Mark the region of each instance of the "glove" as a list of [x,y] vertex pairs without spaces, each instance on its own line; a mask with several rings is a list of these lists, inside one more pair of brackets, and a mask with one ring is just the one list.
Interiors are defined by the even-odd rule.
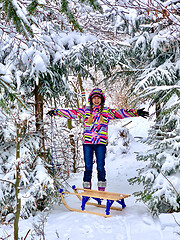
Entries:
[[47,112],[46,115],[54,116],[55,114],[55,110],[51,110]]
[[138,109],[137,112],[138,116],[144,117],[145,118],[149,117],[149,112],[143,110],[146,108],[141,108],[143,109]]

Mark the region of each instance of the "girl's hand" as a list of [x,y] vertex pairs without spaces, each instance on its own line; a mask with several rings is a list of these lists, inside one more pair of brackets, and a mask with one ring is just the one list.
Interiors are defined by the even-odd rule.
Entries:
[[51,110],[47,112],[46,115],[54,116],[55,114],[55,110]]
[[143,110],[146,108],[141,108],[143,109],[138,109],[137,112],[138,116],[144,117],[145,118],[149,117],[149,112]]

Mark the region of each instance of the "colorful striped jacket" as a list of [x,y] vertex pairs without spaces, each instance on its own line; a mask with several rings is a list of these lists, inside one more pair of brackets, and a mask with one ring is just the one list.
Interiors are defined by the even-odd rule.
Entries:
[[[94,88],[96,89],[93,89],[89,96],[88,100],[89,106],[81,108],[74,110],[58,109],[54,109],[55,114],[54,115],[71,119],[79,118],[83,119],[84,130],[83,135],[83,144],[103,144],[107,145],[108,143],[108,125],[110,120],[117,119],[122,119],[128,117],[134,117],[138,116],[137,111],[136,109],[124,110],[126,109],[111,109],[108,107],[104,107],[105,101],[105,96],[102,90],[98,88]],[[101,96],[101,101],[103,105],[102,115],[104,120],[104,124],[100,122],[101,110],[101,106],[94,106],[92,110],[93,122],[92,124],[88,125],[88,119],[90,115],[90,106],[92,103],[91,99],[93,95],[94,95],[97,94]]]
[[79,108],[75,110],[57,109],[55,109],[55,115],[62,117],[69,118],[69,119],[82,118],[83,120],[84,129],[83,136],[83,144],[103,144],[107,145],[108,143],[108,125],[110,120],[117,119],[122,119],[128,117],[134,117],[138,116],[137,114],[137,110],[133,109],[128,110],[122,109],[111,109],[107,107],[103,107],[102,115],[104,120],[104,123],[99,123],[100,117],[100,106],[96,106],[94,107],[92,112],[93,118],[93,124],[89,125],[87,123],[88,119],[90,115],[90,106],[86,106],[88,107]]

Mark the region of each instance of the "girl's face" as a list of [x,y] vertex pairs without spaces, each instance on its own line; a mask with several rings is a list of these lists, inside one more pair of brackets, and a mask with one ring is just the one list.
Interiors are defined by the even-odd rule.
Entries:
[[101,97],[96,96],[92,98],[92,101],[93,105],[98,106],[101,104]]

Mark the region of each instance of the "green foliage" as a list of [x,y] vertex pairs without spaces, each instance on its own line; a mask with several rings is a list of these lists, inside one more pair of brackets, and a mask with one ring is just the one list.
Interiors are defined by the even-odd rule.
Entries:
[[26,108],[27,107],[24,102],[22,98],[16,91],[15,87],[10,78],[7,80],[5,76],[5,74],[1,74],[0,77],[0,92],[1,90],[0,97],[0,105],[4,110],[7,114],[10,114],[10,104],[11,106],[14,101],[17,101],[17,105],[18,104],[22,107]]
[[66,14],[67,17],[69,22],[73,25],[75,30],[79,29],[82,33],[82,29],[79,24],[77,20],[76,20],[74,15],[71,11],[69,7],[69,2],[66,0],[61,0],[61,12]]
[[27,9],[30,15],[34,14],[36,12],[38,5],[40,5],[38,2],[38,0],[32,0],[32,1],[27,7]]
[[101,12],[102,14],[103,12],[103,11],[102,7],[97,0],[81,0],[79,1],[86,4],[88,2],[91,7],[95,10],[97,10]]
[[[75,16],[72,11],[69,5],[70,5],[70,1],[66,0],[61,0],[61,13],[65,13],[70,24],[72,24],[75,30],[79,30],[79,31],[83,32],[83,30],[78,21],[75,17]],[[81,3],[88,3],[94,10],[98,10],[98,11],[102,12],[102,8],[100,4],[99,5],[98,1],[94,0],[89,0],[87,1],[83,0],[78,1]]]
[[143,183],[143,189],[140,191],[133,194],[139,199],[137,200],[142,200],[148,207],[154,215],[167,212],[180,211],[180,205],[179,199],[180,195],[178,182],[180,170],[179,168],[180,162],[180,140],[178,126],[178,117],[174,111],[173,118],[170,112],[165,114],[162,112],[155,126],[150,130],[148,138],[146,142],[149,146],[149,150],[145,153],[138,153],[137,160],[141,161],[145,161],[143,168],[137,170],[139,175],[129,180],[131,184],[139,183],[137,184]]
[[71,100],[70,100],[73,94],[70,90],[69,88],[68,77],[67,66],[64,64],[60,64],[58,61],[56,64],[52,64],[51,66],[45,74],[40,74],[39,78],[42,84],[41,86],[40,93],[43,94],[46,98],[44,100],[48,102],[53,100],[51,99],[55,99],[58,100],[60,97],[65,96],[67,102],[71,102]]
[[6,101],[4,100],[6,99],[0,98],[0,105],[4,110],[7,114],[10,114],[10,110],[8,106]]
[[[35,214],[37,210],[42,210],[51,208],[55,201],[59,201],[59,196],[55,195],[57,194],[54,188],[52,179],[48,176],[47,172],[43,166],[43,161],[39,158],[37,154],[38,150],[38,142],[41,139],[34,133],[25,132],[22,127],[23,134],[21,137],[21,142],[19,166],[20,170],[20,193],[24,197],[22,202],[21,217],[26,218]],[[0,199],[0,211],[2,216],[6,216],[10,213],[16,213],[16,204],[14,183],[15,173],[14,167],[16,164],[15,158],[10,153],[15,153],[15,148],[16,142],[11,140],[4,142],[0,145],[0,149],[2,153],[0,157],[1,167],[1,174],[3,174],[8,181],[6,182],[1,182],[1,190],[3,194]],[[10,120],[6,122],[10,125]],[[2,150],[6,148],[6,151]]]
[[[15,27],[17,32],[23,35],[28,40],[34,37],[34,34],[31,26],[31,22],[29,16],[35,14],[37,10],[37,7],[46,7],[46,4],[40,4],[39,5],[38,0],[31,0],[31,2],[26,6],[22,5],[24,4],[19,1],[15,2],[12,1],[14,0],[0,0],[0,3],[2,3],[2,10],[5,12],[7,21],[12,21]],[[60,6],[59,6],[61,14],[65,14],[70,24],[72,24],[73,28],[82,32],[83,30],[75,16],[73,12],[73,8],[72,10],[70,4],[72,3],[67,0],[62,0],[59,2]],[[95,10],[102,11],[101,5],[95,0],[88,0],[87,3]],[[85,3],[85,1],[83,0],[78,1],[81,3]],[[48,8],[48,4],[47,2],[47,6]]]
[[[104,77],[105,84],[110,78],[112,82],[121,74],[121,78],[122,77],[129,74],[132,70],[127,59],[125,58],[124,51],[124,47],[120,45],[114,46],[108,43],[101,41],[96,41],[92,43],[88,43],[80,48],[78,48],[72,51],[71,52],[66,60],[66,64],[69,71],[73,73],[74,75],[79,74],[85,78],[90,77],[96,85],[99,85],[98,81],[92,73],[92,68],[96,72],[101,72]],[[118,67],[123,71],[117,72],[119,71],[112,71]]]
[[22,9],[21,3],[17,1],[17,5],[11,0],[0,0],[0,3],[2,3],[2,9],[6,14],[7,21],[12,21],[16,28],[17,32],[23,34],[28,40],[28,35],[29,33],[32,38],[34,35],[32,29],[28,20],[25,14]]

